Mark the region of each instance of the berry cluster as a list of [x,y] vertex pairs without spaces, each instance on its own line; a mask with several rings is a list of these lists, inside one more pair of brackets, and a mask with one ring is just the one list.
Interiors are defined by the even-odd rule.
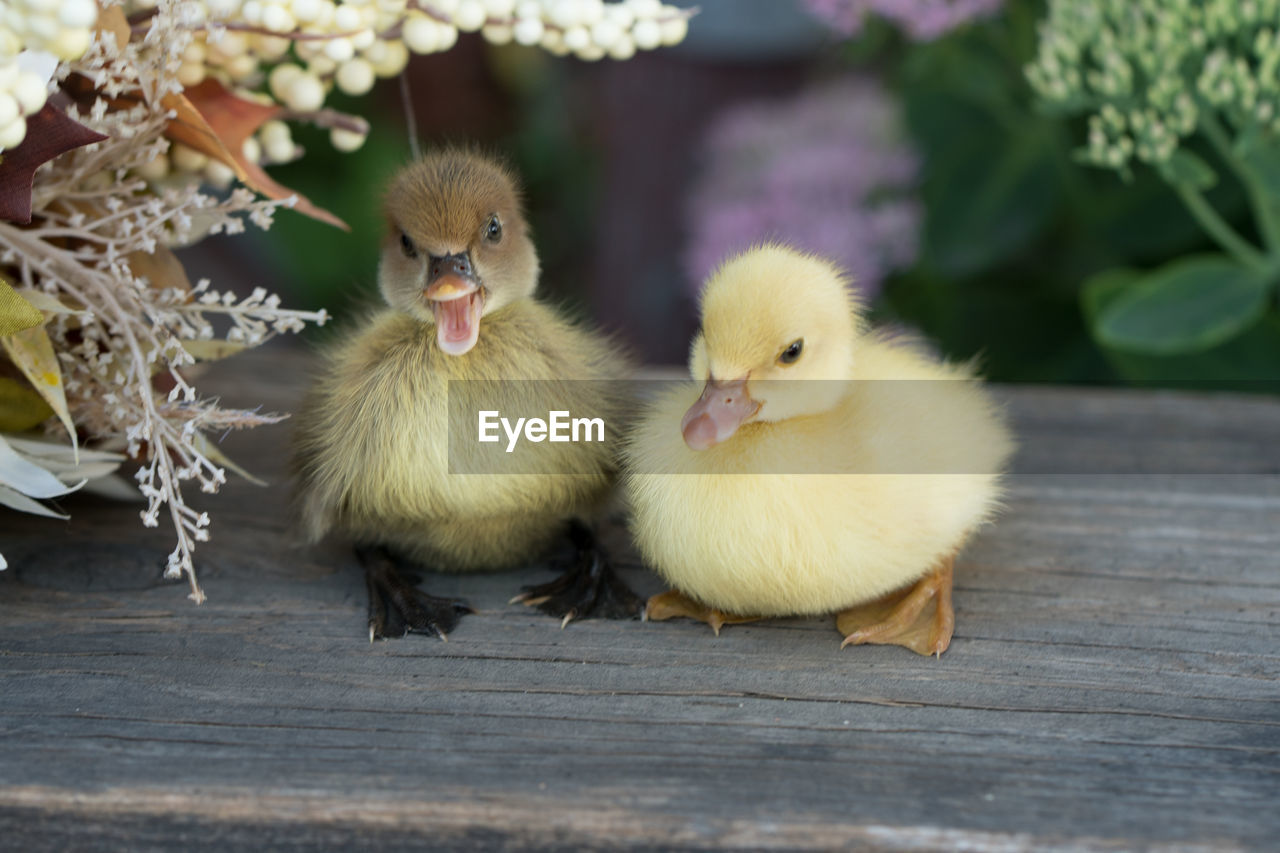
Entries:
[[26,50],[40,51],[62,61],[80,57],[89,45],[99,10],[93,0],[9,0],[0,4],[0,151],[15,148],[25,137],[27,128],[26,119],[45,105],[47,76],[35,71],[29,57],[19,57]]

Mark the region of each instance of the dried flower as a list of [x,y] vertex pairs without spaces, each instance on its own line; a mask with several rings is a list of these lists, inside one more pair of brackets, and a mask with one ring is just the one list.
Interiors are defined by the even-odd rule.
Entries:
[[[65,154],[41,168],[31,196],[32,222],[27,227],[0,221],[0,266],[22,296],[45,315],[45,324],[25,331],[38,346],[25,350],[5,343],[11,359],[22,367],[48,350],[47,384],[33,383],[63,420],[91,440],[122,439],[129,455],[143,460],[135,478],[148,505],[141,515],[145,526],[158,526],[165,510],[179,538],[165,575],[189,577],[194,600],[203,600],[191,560],[195,543],[208,539],[208,517],[187,507],[180,485],[192,480],[211,493],[225,481],[225,463],[202,433],[275,422],[278,416],[226,409],[199,397],[180,370],[211,350],[210,343],[221,336],[223,352],[262,342],[276,333],[297,331],[306,322],[324,322],[324,313],[286,310],[262,290],[243,299],[209,290],[206,282],[190,287],[169,248],[210,233],[243,231],[243,217],[264,228],[281,201],[257,201],[249,190],[239,189],[222,198],[207,195],[192,181],[157,189],[131,174],[166,149],[171,114],[165,97],[182,89],[157,43],[181,46],[191,40],[173,6],[165,5],[154,16],[151,40],[119,46],[113,38],[97,38],[81,59],[59,67],[60,77],[75,73],[97,82],[90,102],[69,108],[70,115],[108,138]],[[130,92],[130,105],[112,109],[104,101]]]
[[809,11],[837,31],[847,36],[853,36],[860,32],[866,16],[874,14],[896,25],[915,41],[931,41],[974,19],[993,14],[1002,4],[1004,0],[803,0]]
[[703,171],[691,195],[687,209],[690,237],[685,266],[691,281],[700,283],[724,257],[765,239],[779,239],[835,259],[851,272],[856,285],[868,299],[875,296],[885,275],[910,265],[916,257],[921,210],[911,191],[918,169],[917,158],[901,134],[897,110],[876,82],[866,79],[844,79],[810,90],[791,100],[755,103],[731,108],[715,119],[704,140]]

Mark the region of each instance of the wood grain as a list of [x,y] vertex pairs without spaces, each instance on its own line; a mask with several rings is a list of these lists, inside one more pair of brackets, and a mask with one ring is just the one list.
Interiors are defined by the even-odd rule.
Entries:
[[[306,551],[287,541],[286,427],[229,437],[226,451],[275,485],[232,484],[202,503],[213,515],[212,541],[197,552],[208,603],[188,603],[185,585],[160,580],[169,533],[142,529],[134,506],[71,499],[71,524],[4,514],[0,542],[11,567],[0,579],[0,847],[15,849],[202,849],[351,847],[397,849],[592,848],[1157,849],[1268,849],[1280,830],[1280,404],[1275,399],[1148,392],[1002,388],[1024,444],[1004,517],[974,540],[957,565],[957,636],[941,661],[885,646],[843,649],[830,620],[782,620],[727,627],[718,639],[696,623],[576,623],[562,631],[555,620],[505,602],[523,584],[551,577],[550,567],[478,577],[430,576],[426,589],[466,597],[480,610],[444,642],[417,637],[369,645],[365,638],[362,578],[340,543]],[[212,369],[199,387],[236,402],[288,410],[301,391],[306,354],[274,346]],[[659,590],[614,524],[606,535],[628,579],[644,594]]]

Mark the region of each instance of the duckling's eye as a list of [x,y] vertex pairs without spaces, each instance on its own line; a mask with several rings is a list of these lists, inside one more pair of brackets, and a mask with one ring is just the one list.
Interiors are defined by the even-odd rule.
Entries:
[[793,342],[782,352],[778,358],[778,362],[782,364],[787,365],[795,363],[801,355],[803,348],[803,339],[798,339]]
[[502,227],[497,214],[490,216],[485,229],[485,236],[487,240],[493,243],[500,242],[502,235]]
[[402,231],[400,239],[400,245],[405,256],[410,259],[418,257],[418,250],[410,238]]

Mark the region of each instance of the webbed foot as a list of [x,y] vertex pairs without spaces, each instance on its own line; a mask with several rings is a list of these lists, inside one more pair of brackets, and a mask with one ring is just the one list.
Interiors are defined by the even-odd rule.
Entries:
[[707,623],[718,637],[721,628],[727,624],[739,624],[758,620],[760,617],[741,616],[710,608],[676,590],[670,590],[650,597],[645,607],[645,619],[649,621],[660,621],[680,617],[690,618]]
[[939,656],[948,648],[954,628],[954,615],[951,597],[955,554],[942,561],[935,570],[917,583],[904,594],[899,592],[873,602],[844,611],[836,615],[837,628],[845,637],[841,647],[853,644],[898,644],[925,656]]
[[368,623],[370,640],[402,637],[410,633],[419,633],[436,636],[447,642],[447,636],[456,626],[462,615],[475,612],[464,600],[432,596],[419,589],[403,577],[398,568],[398,560],[383,546],[356,546],[356,554],[365,572],[368,595]]
[[551,582],[524,587],[522,592],[511,599],[511,603],[522,603],[561,619],[562,628],[575,619],[601,618],[612,619],[637,619],[645,603],[616,574],[591,529],[575,519],[569,523],[568,535],[575,548],[575,556],[569,569]]

